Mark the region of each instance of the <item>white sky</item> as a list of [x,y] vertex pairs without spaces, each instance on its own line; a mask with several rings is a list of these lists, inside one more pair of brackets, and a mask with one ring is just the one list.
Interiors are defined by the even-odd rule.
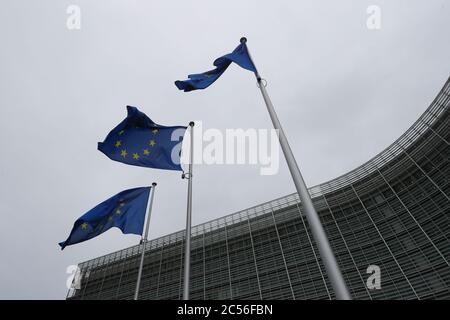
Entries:
[[[66,294],[66,267],[138,243],[139,236],[123,235],[116,228],[93,240],[61,250],[57,243],[66,239],[75,220],[98,203],[124,189],[158,182],[150,233],[153,238],[183,229],[185,224],[186,186],[179,173],[128,166],[112,161],[96,150],[96,145],[126,114],[125,105],[136,105],[156,122],[165,125],[185,125],[191,120],[202,120],[205,128],[272,128],[253,74],[234,65],[207,90],[185,93],[177,90],[172,81],[212,68],[213,60],[235,48],[244,34],[256,64],[262,76],[268,80],[268,89],[307,183],[311,186],[341,175],[368,160],[386,147],[405,131],[429,105],[450,74],[449,4],[446,0],[334,1],[208,1],[64,0],[40,1],[6,0],[0,4],[0,218],[0,298],[63,299]],[[283,161],[278,175],[261,177],[257,166],[195,166],[193,221],[195,225],[295,191]],[[81,30],[68,30],[66,9],[71,3],[81,7]],[[381,8],[381,30],[370,30],[366,27],[367,7],[374,4]]]

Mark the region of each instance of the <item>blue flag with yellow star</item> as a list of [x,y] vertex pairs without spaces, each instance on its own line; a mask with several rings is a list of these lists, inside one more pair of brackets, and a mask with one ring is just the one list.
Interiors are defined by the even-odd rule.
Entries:
[[225,71],[232,62],[236,63],[241,67],[250,71],[256,72],[256,68],[251,59],[245,42],[239,45],[233,52],[225,55],[216,59],[213,64],[217,68],[200,74],[194,74],[188,75],[188,80],[182,81],[175,81],[175,85],[176,85],[178,89],[183,90],[187,92],[199,89],[204,89],[208,87],[220,77]]
[[153,168],[183,171],[180,162],[182,141],[186,130],[185,126],[164,126],[156,124],[148,117],[135,107],[127,106],[128,116],[108,134],[104,141],[98,143],[98,150],[102,152],[111,159],[120,162],[131,165]]
[[142,235],[146,209],[149,195],[151,187],[141,187],[123,191],[117,194],[93,208],[82,216],[75,222],[72,230],[66,241],[59,243],[62,251],[67,246],[82,242],[93,238],[113,227],[117,227],[125,234],[133,234]]

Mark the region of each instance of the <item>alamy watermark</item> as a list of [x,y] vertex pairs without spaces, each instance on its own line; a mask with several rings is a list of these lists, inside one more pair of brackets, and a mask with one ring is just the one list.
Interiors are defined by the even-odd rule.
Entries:
[[381,29],[381,8],[377,5],[369,5],[371,6],[367,7],[366,12],[368,15],[366,22],[366,25],[369,30],[377,30]]
[[66,273],[70,275],[68,277],[66,280],[66,285],[67,289],[77,289],[77,290],[81,288],[81,272],[80,268],[76,265],[69,265],[66,269]]
[[375,265],[369,265],[366,271],[367,274],[371,275],[367,278],[366,285],[369,290],[380,289],[381,289],[381,271],[379,266]]
[[80,30],[81,28],[81,8],[77,5],[69,5],[66,10],[66,12],[68,15],[66,21],[66,26],[68,30]]
[[[278,173],[279,169],[279,143],[278,130],[272,129],[257,129],[253,128],[245,129],[240,128],[220,130],[215,128],[203,129],[203,125],[201,121],[196,121],[194,128],[194,164],[219,165],[259,165],[261,175],[274,175]],[[184,151],[181,158],[181,164],[189,164],[189,158],[190,130],[188,130],[184,139],[186,144],[183,147]],[[177,155],[181,147],[179,143],[172,152],[172,160]],[[179,140],[180,134],[175,131],[172,139],[175,141]]]

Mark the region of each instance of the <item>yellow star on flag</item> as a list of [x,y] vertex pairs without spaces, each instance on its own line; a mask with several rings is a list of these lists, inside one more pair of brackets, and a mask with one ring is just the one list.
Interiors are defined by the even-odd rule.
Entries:
[[133,156],[133,158],[137,160],[138,158],[139,160],[139,156],[138,153],[134,153]]
[[127,153],[125,149],[124,148],[121,152],[121,156],[125,158],[127,154]]
[[87,229],[88,224],[85,222],[81,225],[82,229]]
[[119,133],[119,135],[122,135],[124,132],[124,130],[121,130]]
[[121,144],[121,140],[119,140],[115,143],[115,147],[120,147],[122,143]]
[[155,142],[152,138],[149,142],[149,145],[153,147],[156,143]]
[[121,210],[119,209],[117,209],[116,212],[117,215],[120,215],[121,214]]
[[143,152],[144,155],[149,155],[150,153],[151,152],[147,149],[144,149]]
[[152,129],[153,134],[154,134],[158,133],[158,129],[154,129],[153,131]]

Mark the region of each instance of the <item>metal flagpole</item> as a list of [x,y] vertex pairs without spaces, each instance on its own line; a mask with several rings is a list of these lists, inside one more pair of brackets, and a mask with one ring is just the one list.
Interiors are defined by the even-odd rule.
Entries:
[[190,138],[190,144],[189,167],[189,172],[181,177],[188,179],[188,185],[187,208],[186,224],[185,247],[184,275],[183,300],[189,300],[190,271],[191,232],[192,203],[192,188],[193,154],[193,144],[194,140],[193,138],[194,122],[190,121],[189,126],[191,127]]
[[[265,85],[257,70],[255,74],[257,81],[273,124],[274,128],[278,130],[279,136],[279,141],[288,166],[302,204],[315,241],[318,246],[320,254],[326,268],[327,273],[334,289],[337,299],[342,300],[352,300],[343,278],[318,215],[314,207],[305,183],[302,176],[287,139],[265,87]],[[246,43],[247,39],[243,36],[240,43]],[[250,60],[251,57],[249,52]]]
[[151,195],[150,200],[148,207],[148,211],[146,224],[145,231],[144,235],[141,240],[141,244],[142,250],[140,264],[138,274],[134,298],[134,300],[138,300],[141,279],[144,261],[145,253],[145,246],[148,240],[148,236],[149,226],[152,208],[155,190],[157,183],[153,182],[152,185]]

